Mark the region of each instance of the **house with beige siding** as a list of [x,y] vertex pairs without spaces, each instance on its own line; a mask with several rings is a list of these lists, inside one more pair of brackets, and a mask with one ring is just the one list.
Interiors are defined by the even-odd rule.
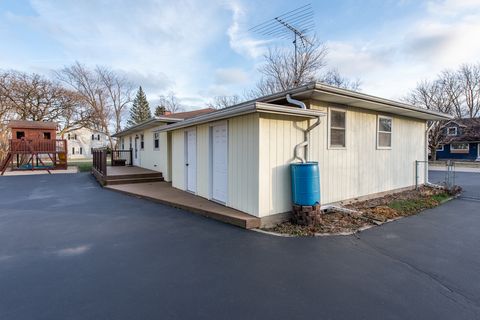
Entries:
[[124,150],[132,150],[132,165],[163,173],[165,180],[170,181],[171,164],[168,155],[171,144],[167,143],[170,136],[165,132],[158,132],[161,127],[191,118],[196,116],[214,111],[214,109],[208,108],[186,112],[171,113],[158,117],[153,118],[119,132],[112,136],[117,139],[117,149]]
[[[151,169],[154,162],[162,163],[156,169],[161,170],[174,187],[260,218],[282,217],[292,209],[290,164],[298,162],[318,162],[320,170],[320,197],[322,205],[403,190],[427,182],[427,139],[430,121],[449,119],[448,115],[361,93],[337,88],[320,83],[312,83],[301,87],[186,119],[167,122],[150,129],[145,141],[151,140],[155,134],[161,135],[161,154],[149,153],[142,154],[137,164]],[[144,148],[154,148],[150,144]]]

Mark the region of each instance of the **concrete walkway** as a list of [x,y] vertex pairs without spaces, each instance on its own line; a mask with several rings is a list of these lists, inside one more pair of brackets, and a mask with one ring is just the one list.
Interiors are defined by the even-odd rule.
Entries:
[[105,187],[109,189],[122,192],[127,194],[144,198],[196,213],[224,222],[248,229],[256,228],[260,227],[260,219],[231,208],[225,206],[192,194],[172,187],[170,183],[164,182],[152,182],[150,183],[138,183],[132,184],[110,185]]

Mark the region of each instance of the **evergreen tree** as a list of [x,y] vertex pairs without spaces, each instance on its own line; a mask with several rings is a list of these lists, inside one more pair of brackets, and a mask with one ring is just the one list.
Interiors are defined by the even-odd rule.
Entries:
[[152,118],[151,111],[145,94],[141,86],[140,86],[135,97],[133,101],[132,107],[130,110],[130,118],[127,123],[129,127],[138,124],[151,118]]
[[164,115],[165,115],[166,111],[167,112],[166,108],[160,105],[156,107],[154,114],[156,117],[160,117]]

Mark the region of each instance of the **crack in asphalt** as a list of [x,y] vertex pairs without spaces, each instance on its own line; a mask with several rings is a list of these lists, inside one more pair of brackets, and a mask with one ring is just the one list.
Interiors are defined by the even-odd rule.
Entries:
[[[355,239],[364,245],[378,253],[392,260],[400,263],[410,269],[425,276],[432,281],[451,294],[452,295],[447,295],[440,292],[443,296],[449,299],[465,308],[467,311],[473,311],[476,316],[480,315],[480,305],[466,295],[449,286],[436,276],[432,274],[427,271],[422,269],[407,261],[400,258],[389,253],[385,250],[381,248],[375,246],[365,241],[358,236],[356,236]],[[474,307],[474,310],[471,310],[470,307]]]

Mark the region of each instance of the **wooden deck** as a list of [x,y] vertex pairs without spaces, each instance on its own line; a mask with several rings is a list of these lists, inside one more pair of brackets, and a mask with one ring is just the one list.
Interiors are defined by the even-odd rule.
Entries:
[[260,227],[260,219],[242,212],[211,201],[206,199],[172,187],[170,183],[164,182],[153,182],[149,183],[126,184],[109,186],[107,188],[113,190],[132,195],[148,199],[178,208],[184,209],[196,213],[224,222],[229,223],[247,229],[257,228]]
[[101,184],[105,186],[108,185],[129,184],[136,183],[155,182],[164,181],[163,176],[161,172],[151,170],[133,166],[107,166],[106,172],[106,176],[94,169],[92,171],[93,174]]

